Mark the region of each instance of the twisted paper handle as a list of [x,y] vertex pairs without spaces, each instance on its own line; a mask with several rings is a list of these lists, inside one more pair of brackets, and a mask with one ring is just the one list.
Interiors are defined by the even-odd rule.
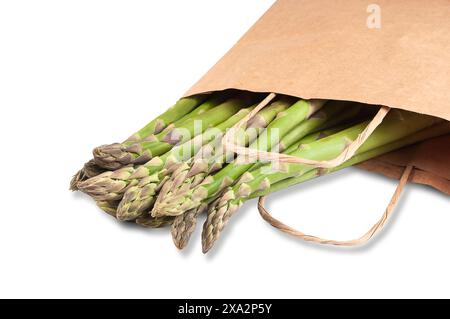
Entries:
[[266,197],[261,197],[259,200],[258,207],[261,217],[274,227],[284,232],[293,236],[307,241],[325,245],[346,246],[356,246],[364,244],[370,240],[374,235],[381,231],[392,214],[397,203],[411,175],[413,169],[413,165],[409,165],[405,168],[396,190],[391,200],[384,213],[377,223],[367,232],[362,236],[360,238],[346,241],[340,241],[325,239],[316,236],[308,235],[300,231],[294,229],[288,226],[271,216],[271,215],[264,206]]
[[344,151],[335,158],[330,160],[320,161],[306,159],[280,153],[268,152],[241,146],[234,143],[231,138],[235,129],[241,128],[262,109],[268,105],[277,95],[274,93],[270,93],[260,104],[230,130],[225,135],[223,139],[223,143],[226,149],[240,155],[248,156],[250,158],[257,158],[263,161],[278,161],[284,163],[302,164],[309,165],[318,168],[333,168],[338,166],[345,162],[354,156],[357,151],[365,142],[381,123],[390,110],[390,108],[382,105],[378,112],[365,129],[355,140],[344,149]]

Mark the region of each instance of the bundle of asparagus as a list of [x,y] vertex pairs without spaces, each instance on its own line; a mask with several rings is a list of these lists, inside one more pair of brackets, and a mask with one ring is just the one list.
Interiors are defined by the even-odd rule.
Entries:
[[260,151],[278,152],[312,160],[330,160],[338,155],[363,132],[374,113],[355,103],[319,100],[302,100],[282,95],[262,109],[254,110],[264,96],[234,91],[227,91],[208,95],[202,95],[181,99],[172,107],[123,142],[98,147],[94,149],[93,158],[72,178],[71,189],[80,190],[91,196],[102,210],[121,221],[134,222],[145,227],[153,228],[171,225],[172,238],[178,248],[183,249],[188,243],[200,215],[207,212],[207,218],[203,228],[202,245],[205,253],[211,249],[230,219],[247,200],[266,195],[325,174],[333,172],[383,154],[430,138],[449,133],[450,125],[434,118],[405,111],[392,111],[352,158],[337,167],[325,169],[303,164],[269,163],[263,159],[238,156],[223,146],[222,140],[226,132],[241,122],[252,111],[258,111],[235,137],[235,144]]

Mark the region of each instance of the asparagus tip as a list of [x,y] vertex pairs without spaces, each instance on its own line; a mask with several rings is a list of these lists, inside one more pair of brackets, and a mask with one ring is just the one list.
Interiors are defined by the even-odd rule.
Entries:
[[120,168],[126,165],[133,163],[134,158],[130,152],[135,150],[131,147],[128,148],[118,142],[113,144],[105,145],[97,147],[93,151],[94,159],[96,164],[101,167],[110,170],[115,170]]
[[84,178],[84,171],[85,170],[81,169],[73,176],[70,182],[70,185],[69,190],[72,191],[77,191],[79,190],[78,186],[79,182],[83,180]]
[[242,207],[243,201],[232,194],[235,191],[231,188],[227,193],[218,199],[210,206],[208,211],[208,215],[203,227],[202,238],[202,249],[205,254],[211,250],[214,245],[218,240],[223,230],[227,225],[231,217]]
[[192,234],[196,228],[198,216],[204,212],[205,212],[208,207],[207,203],[203,205],[197,209],[192,209],[181,215],[176,217],[172,226],[171,232],[173,241],[175,245],[179,250],[183,250],[188,244]]
[[126,191],[120,204],[117,211],[117,218],[122,221],[133,220],[141,216],[143,213],[152,208],[158,188],[160,184],[160,181],[154,181],[148,178],[148,183],[144,185],[141,184],[147,180],[143,179],[140,185],[135,186],[131,187]]
[[83,168],[78,171],[73,177],[70,183],[70,190],[75,191],[79,190],[79,186],[78,185],[82,182],[88,179],[99,175],[105,171],[97,165],[94,160],[91,160],[84,164]]

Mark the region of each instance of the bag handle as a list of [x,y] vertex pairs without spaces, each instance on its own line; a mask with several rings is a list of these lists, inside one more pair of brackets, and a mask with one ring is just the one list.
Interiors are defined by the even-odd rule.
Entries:
[[261,103],[231,129],[227,131],[223,138],[223,144],[226,148],[228,150],[240,155],[248,156],[250,158],[257,158],[266,161],[277,161],[285,163],[301,164],[310,165],[317,168],[333,168],[338,166],[345,162],[354,156],[357,151],[364,143],[381,123],[390,110],[390,108],[382,105],[378,112],[362,133],[360,133],[357,138],[344,149],[344,151],[335,158],[330,160],[322,161],[311,160],[280,153],[262,151],[241,146],[234,143],[231,138],[235,130],[241,128],[262,109],[268,105],[276,97],[276,93],[270,93]]
[[264,206],[265,205],[266,197],[260,197],[258,204],[258,209],[262,218],[274,227],[282,231],[283,232],[306,241],[324,245],[344,246],[348,247],[362,245],[369,241],[374,235],[381,231],[392,214],[397,203],[405,187],[408,182],[413,170],[413,165],[408,165],[405,169],[391,200],[384,213],[374,226],[362,236],[356,239],[345,241],[340,241],[325,239],[316,236],[308,235],[300,231],[294,229],[271,216],[271,215]]

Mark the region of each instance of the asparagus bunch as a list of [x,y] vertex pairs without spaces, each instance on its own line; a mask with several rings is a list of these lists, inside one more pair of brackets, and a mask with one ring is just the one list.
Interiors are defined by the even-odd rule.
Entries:
[[[140,215],[152,206],[155,196],[160,186],[165,187],[166,179],[162,180],[162,178],[184,178],[183,172],[190,166],[186,163],[178,161],[179,165],[175,166],[171,164],[171,168],[166,171],[158,168],[158,172],[153,172],[153,175],[148,175],[149,171],[142,173],[146,179],[139,183],[135,183],[127,189],[117,209],[117,217],[131,219]],[[248,145],[249,141],[255,138],[258,133],[258,129],[264,127],[291,104],[290,99],[283,99],[274,103],[270,106],[264,109],[257,114],[255,120],[249,123],[249,130],[252,129],[251,133],[245,135],[240,142],[243,145]],[[191,155],[195,153],[198,155],[201,154],[199,158],[203,159],[207,151],[204,149],[214,150],[218,149],[217,144],[220,144],[220,135],[219,137],[206,144],[198,151],[191,152]],[[233,126],[251,110],[249,110],[240,116],[232,121],[227,121],[223,128],[219,128],[221,133],[225,133],[225,130]]]
[[[208,252],[219,237],[221,232],[235,212],[242,206],[243,202],[254,194],[263,193],[270,190],[272,185],[279,183],[291,178],[300,178],[309,172],[314,170],[311,166],[300,164],[281,164],[281,169],[270,172],[270,167],[265,166],[247,174],[240,182],[226,190],[220,198],[209,207],[208,216],[203,228],[202,240],[203,252]],[[419,132],[437,123],[435,118],[404,111],[392,111],[384,121],[355,154],[356,156],[378,149],[375,155],[382,155],[378,151],[393,150],[392,146],[383,148],[383,146],[402,140],[402,142],[392,145],[401,147],[416,142],[417,138],[414,134]],[[337,156],[344,151],[348,144],[355,140],[364,130],[369,122],[363,122],[333,135],[308,144],[303,144],[296,150],[291,153],[292,156],[314,160],[329,160]],[[327,170],[315,169],[316,173],[323,174]],[[343,166],[352,164],[351,161]]]
[[[159,195],[152,211],[152,216],[156,217],[161,216],[178,216],[189,210],[197,208],[205,201],[216,196],[225,188],[230,185],[252,167],[253,163],[245,163],[246,160],[242,157],[238,157],[236,160],[229,164],[223,169],[214,175],[210,175],[199,184],[197,179],[195,184],[191,185],[192,178],[182,182],[176,189],[171,183],[166,184]],[[271,150],[281,138],[285,136],[293,129],[321,109],[326,102],[323,100],[314,100],[310,101],[300,100],[285,111],[272,122],[269,125],[265,131],[266,134],[261,134],[258,138],[250,147],[261,150]],[[275,134],[277,139],[272,138]]]
[[[132,220],[142,215],[151,208],[158,192],[170,176],[180,176],[179,171],[183,171],[187,165],[184,161],[177,160],[175,165],[173,165],[174,161],[172,156],[169,167],[162,169],[159,167],[154,168],[153,171],[141,171],[141,181],[137,183],[129,183],[130,187],[126,188],[124,195],[117,208],[117,218],[121,220]],[[244,136],[240,143],[245,146],[258,135],[260,129],[263,128],[279,114],[287,108],[292,102],[292,98],[282,98],[257,114],[253,120],[248,123],[250,132]],[[253,107],[248,109],[242,110],[236,115],[214,129],[221,133],[225,133],[226,129],[230,128],[248,114]],[[192,149],[188,156],[180,156],[186,159],[195,154],[200,154],[205,155],[204,149],[218,149],[217,144],[220,144],[222,134],[217,134],[216,138],[208,143],[203,143],[204,146],[199,151]]]
[[[203,145],[220,138],[221,134],[227,129],[232,127],[249,113],[255,106],[242,109],[219,125],[213,128],[208,129],[205,133],[200,135],[185,143],[174,148],[168,152],[149,161],[145,164],[134,167],[130,165],[114,171],[109,171],[79,183],[79,189],[102,203],[102,208],[106,208],[105,201],[109,202],[114,201],[114,205],[106,210],[113,211],[117,211],[120,202],[123,198],[125,193],[135,186],[139,185],[142,190],[142,196],[147,198],[141,202],[142,207],[149,203],[151,195],[158,190],[160,185],[166,176],[170,174],[187,159],[194,155],[199,149]],[[135,219],[143,210],[130,212],[122,208],[116,217],[121,220],[126,220]]]
[[[79,189],[88,194],[98,201],[98,206],[108,213],[115,216],[120,220],[133,220],[143,215],[153,202],[153,198],[168,176],[172,175],[176,168],[184,165],[186,160],[198,152],[201,145],[211,146],[220,142],[223,133],[245,117],[255,106],[241,110],[233,116],[217,126],[209,129],[204,133],[160,156],[154,158],[142,166],[127,166],[115,171],[109,171],[79,183]],[[279,113],[287,108],[287,101],[291,98],[282,98],[280,102],[259,112],[249,125],[256,129],[265,125],[264,121],[270,121]]]

